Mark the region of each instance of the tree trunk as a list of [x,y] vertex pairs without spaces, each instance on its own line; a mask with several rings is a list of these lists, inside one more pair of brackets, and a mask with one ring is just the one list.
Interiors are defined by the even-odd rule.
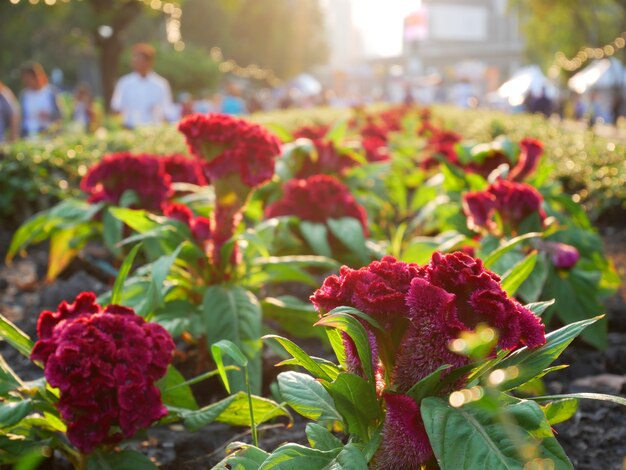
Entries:
[[101,80],[103,92],[106,111],[109,112],[114,87],[118,77],[118,69],[123,47],[118,34],[114,34],[109,38],[96,42],[99,49],[99,61]]

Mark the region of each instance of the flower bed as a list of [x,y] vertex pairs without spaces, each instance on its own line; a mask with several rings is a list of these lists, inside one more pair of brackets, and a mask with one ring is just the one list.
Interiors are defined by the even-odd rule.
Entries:
[[[154,423],[179,423],[192,433],[216,422],[250,428],[251,443],[231,443],[222,464],[238,468],[281,468],[282,464],[312,468],[501,468],[533,466],[572,468],[550,427],[572,417],[581,399],[591,398],[626,405],[625,399],[605,394],[546,394],[543,377],[561,368],[551,364],[575,338],[602,351],[610,342],[601,302],[615,292],[620,280],[579,200],[563,192],[541,140],[502,138],[471,146],[463,135],[445,128],[439,116],[424,109],[400,107],[363,110],[332,124],[300,122],[297,114],[286,129],[220,115],[190,116],[178,125],[189,147],[189,155],[172,154],[178,144],[168,146],[164,155],[126,151],[107,155],[83,172],[79,193],[32,217],[16,231],[7,253],[8,263],[31,245],[50,239],[46,280],[53,283],[85,249],[99,248],[100,280],[109,288],[98,297],[88,291],[40,315],[36,344],[5,317],[0,317],[0,335],[20,353],[44,366],[44,379],[26,383],[6,360],[0,363],[7,384],[0,391],[1,440],[12,449],[1,461],[16,462],[33,453],[58,453],[79,468],[135,462],[138,468],[153,468],[153,463],[133,445],[133,435]],[[268,421],[292,421],[294,412],[306,419],[305,442],[287,442],[274,449],[263,446],[257,429]],[[315,356],[296,344],[313,340]],[[276,363],[288,369],[278,374],[267,372]]]

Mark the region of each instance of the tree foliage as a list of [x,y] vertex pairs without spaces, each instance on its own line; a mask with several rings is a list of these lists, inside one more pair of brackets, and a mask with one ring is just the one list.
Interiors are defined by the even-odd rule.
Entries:
[[553,0],[549,1],[541,0],[509,0],[510,8],[518,10],[522,19],[522,30],[526,41],[527,55],[530,60],[547,67],[552,63],[556,52],[561,51],[569,58],[575,55],[581,47],[601,47],[615,39],[619,35],[626,30],[626,0]]

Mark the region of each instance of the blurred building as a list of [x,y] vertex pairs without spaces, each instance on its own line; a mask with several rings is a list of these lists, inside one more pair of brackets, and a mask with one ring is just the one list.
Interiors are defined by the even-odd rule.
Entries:
[[364,50],[362,38],[360,32],[356,27],[353,20],[352,0],[322,0],[320,3],[324,9],[325,15],[327,40],[330,54],[329,63],[332,68],[337,69],[342,69],[352,66],[362,58],[364,54]]
[[422,0],[421,8],[406,18],[404,24],[403,52],[407,76],[421,76],[433,73],[439,73],[445,81],[474,81],[482,90],[477,90],[480,94],[492,91],[523,64],[524,41],[520,31],[519,17],[516,10],[507,8],[508,0]]

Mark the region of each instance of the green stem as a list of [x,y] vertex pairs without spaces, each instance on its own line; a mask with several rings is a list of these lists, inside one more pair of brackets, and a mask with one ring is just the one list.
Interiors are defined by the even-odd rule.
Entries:
[[244,367],[245,377],[245,382],[247,390],[247,394],[249,407],[251,426],[251,430],[254,447],[258,447],[258,442],[257,429],[255,424],[251,392],[249,379],[248,368],[247,366]]

